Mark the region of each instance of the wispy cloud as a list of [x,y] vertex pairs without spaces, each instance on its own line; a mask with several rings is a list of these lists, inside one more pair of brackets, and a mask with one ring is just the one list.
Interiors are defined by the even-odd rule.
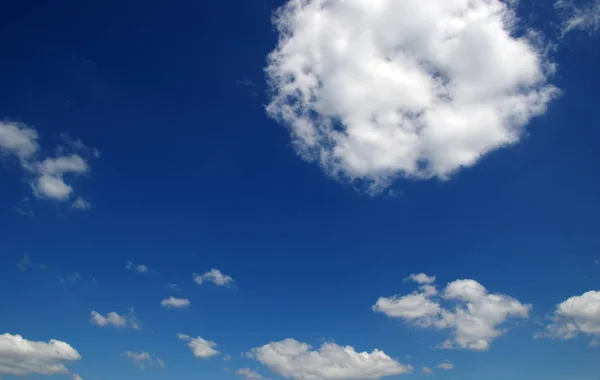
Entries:
[[137,264],[131,261],[127,261],[125,268],[128,270],[133,271],[140,273],[146,273],[148,272],[148,268],[145,265],[141,264]]
[[145,362],[149,362],[152,360],[151,359],[150,355],[146,352],[137,352],[127,351],[123,353],[123,355],[128,358],[137,366],[141,369],[145,369]]
[[118,328],[130,328],[136,330],[141,329],[141,325],[136,316],[133,308],[132,307],[127,315],[121,315],[116,312],[110,312],[105,315],[103,315],[93,310],[90,315],[90,323],[100,327],[110,326]]
[[558,0],[554,5],[562,18],[563,18],[562,29],[563,36],[568,33],[574,31],[583,31],[591,33],[596,32],[600,29],[600,0],[585,1],[567,0]]

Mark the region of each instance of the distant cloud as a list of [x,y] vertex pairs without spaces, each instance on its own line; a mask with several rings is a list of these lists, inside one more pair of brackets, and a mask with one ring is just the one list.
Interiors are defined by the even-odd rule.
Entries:
[[596,263],[596,265],[600,264],[600,260],[597,259],[593,261],[595,265]]
[[421,273],[417,274],[412,274],[407,278],[410,280],[418,284],[431,284],[435,282],[436,280],[436,276],[428,276],[428,275],[424,273]]
[[177,334],[178,339],[188,342],[188,346],[193,353],[196,358],[205,359],[210,358],[219,354],[219,352],[214,348],[218,345],[214,341],[210,341],[206,340],[199,336],[195,338],[189,336],[184,334]]
[[175,291],[180,291],[180,289],[177,284],[172,283],[168,283],[167,285],[167,289],[168,288]]
[[137,352],[127,351],[123,353],[123,355],[128,358],[137,366],[141,369],[145,369],[145,362],[150,362],[151,360],[150,355],[146,352]]
[[81,281],[82,279],[81,275],[77,272],[74,272],[64,277],[60,277],[59,279],[60,283],[65,284],[73,283]]
[[305,379],[328,380],[365,379],[378,379],[384,377],[404,374],[412,372],[412,366],[404,365],[391,358],[382,351],[376,349],[372,352],[356,352],[352,346],[340,346],[334,343],[324,343],[319,350],[313,350],[310,345],[291,339],[286,339],[278,342],[272,342],[260,347],[251,350],[251,356],[275,373],[283,377],[298,380]]
[[133,309],[130,309],[129,315],[121,315],[116,312],[110,312],[105,316],[93,310],[90,315],[90,323],[100,327],[110,326],[118,328],[129,328],[137,330],[141,329],[140,324],[136,317]]
[[171,296],[170,298],[162,300],[161,303],[162,306],[168,309],[173,308],[184,308],[189,306],[191,302],[187,299],[180,298],[176,298]]
[[434,371],[429,367],[425,366],[423,367],[422,368],[422,373],[429,375],[429,374],[433,374]]
[[600,337],[600,291],[590,291],[578,296],[573,296],[559,304],[551,317],[551,323],[547,325],[545,331],[535,334],[534,338],[549,338],[567,340],[572,339],[582,334],[592,337],[592,346]]
[[229,355],[225,355],[223,358],[224,361],[231,361],[232,357]]
[[212,268],[210,271],[203,274],[202,275],[194,273],[193,275],[195,284],[201,285],[206,282],[211,282],[218,286],[230,286],[233,282],[233,278],[229,276],[224,274],[217,269]]
[[262,380],[267,379],[260,374],[248,368],[242,368],[237,371],[236,370],[236,374],[248,380]]
[[573,31],[597,32],[600,28],[600,0],[585,1],[571,0],[557,0],[554,5],[560,15],[563,19],[562,29],[563,35]]
[[159,366],[164,369],[165,367],[166,369],[166,365],[165,363],[161,358],[157,357],[156,360]]
[[75,375],[72,375],[71,380],[83,380],[81,376],[77,374],[73,374]]
[[13,335],[7,333],[0,335],[0,376],[4,375],[9,376],[27,376],[35,374],[45,375],[70,374],[64,363],[69,362],[77,361],[81,359],[80,354],[71,346],[68,343],[52,339],[48,343],[28,340],[19,335]]
[[21,258],[17,264],[17,266],[20,270],[25,271],[31,267],[36,268],[44,269],[47,266],[45,264],[33,262],[29,254],[28,253],[24,253],[23,257]]
[[[60,201],[68,201],[74,193],[72,186],[66,183],[66,179],[71,176],[84,174],[89,172],[90,168],[88,163],[84,156],[89,154],[91,148],[75,149],[82,152],[75,152],[74,148],[80,148],[84,144],[79,140],[70,140],[72,147],[67,149],[62,147],[58,151],[57,157],[40,160],[38,157],[40,153],[39,136],[36,130],[22,123],[10,122],[0,122],[0,156],[17,157],[21,167],[31,178],[29,182],[35,196],[39,198]],[[94,153],[92,157],[98,157]]]
[[453,363],[452,364],[449,360],[445,360],[437,365],[437,368],[445,370],[451,370],[455,367]]
[[440,302],[437,290],[432,284],[421,285],[420,290],[406,295],[397,295],[390,297],[380,297],[373,307],[373,311],[382,313],[393,318],[399,318],[415,327],[426,328],[432,327],[440,330],[449,329],[452,333],[452,339],[448,339],[439,344],[437,348],[448,349],[459,348],[480,351],[487,350],[491,342],[505,332],[506,328],[499,327],[510,318],[528,318],[532,305],[522,303],[511,297],[501,294],[490,294],[481,284],[473,280],[457,280],[448,284],[441,296],[443,300],[457,303],[453,308],[444,308]]
[[135,264],[134,262],[130,261],[129,260],[126,264],[125,268],[128,270],[134,271],[140,273],[146,273],[148,272],[148,268],[145,265],[141,264]]
[[410,179],[447,179],[462,168],[470,167],[495,150],[518,143],[524,135],[527,124],[535,117],[544,114],[550,101],[558,95],[558,90],[548,83],[555,67],[545,54],[546,48],[534,30],[524,34],[519,31],[521,24],[511,1],[463,1],[431,0],[424,6],[419,1],[363,1],[289,0],[275,12],[273,22],[280,39],[267,59],[266,73],[270,96],[267,114],[288,128],[297,154],[304,159],[315,162],[331,177],[363,186],[370,192],[379,193],[399,177]]
[[81,197],[77,197],[73,203],[72,202],[72,207],[79,210],[88,210],[92,208],[92,204]]

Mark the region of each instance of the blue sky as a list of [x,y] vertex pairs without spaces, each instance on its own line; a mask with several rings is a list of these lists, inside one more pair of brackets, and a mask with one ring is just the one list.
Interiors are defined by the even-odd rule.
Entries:
[[600,99],[599,1],[521,2],[433,0],[426,7],[414,0],[276,1],[78,2],[65,0],[48,4],[22,2],[0,7],[5,20],[0,40],[0,252],[0,378],[131,379],[289,379],[323,380],[396,378],[593,380],[600,371],[597,359],[600,340],[599,240],[598,111]]

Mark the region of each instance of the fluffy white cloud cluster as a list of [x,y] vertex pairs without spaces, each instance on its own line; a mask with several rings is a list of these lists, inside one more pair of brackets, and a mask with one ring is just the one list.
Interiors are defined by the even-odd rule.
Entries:
[[0,335],[0,375],[26,376],[32,374],[52,375],[59,374],[69,374],[69,370],[64,365],[65,362],[81,360],[81,356],[73,347],[64,342],[52,339],[48,342],[42,342],[30,341],[19,335],[13,335],[7,333]]
[[272,93],[267,113],[289,128],[297,151],[304,159],[317,161],[327,173],[337,178],[365,181],[373,191],[379,190],[399,175],[410,178],[446,178],[459,168],[471,166],[487,153],[519,141],[526,125],[532,118],[545,112],[548,103],[559,91],[547,82],[553,66],[544,55],[540,40],[533,31],[519,37],[516,32],[518,21],[510,2],[495,0],[430,0],[425,7],[422,0],[290,0],[277,11],[274,22],[279,34],[279,45],[269,54],[266,72]]
[[210,341],[206,340],[199,336],[195,338],[193,338],[188,335],[182,334],[178,334],[177,337],[181,340],[188,342],[188,346],[191,350],[196,358],[206,359],[210,358],[219,354],[219,352],[214,348],[218,345],[214,341]]
[[161,303],[162,306],[168,309],[173,308],[184,308],[189,306],[190,305],[190,301],[188,299],[178,298],[172,296],[167,299],[162,300]]
[[[399,318],[418,327],[424,328],[433,327],[441,330],[447,329],[452,331],[452,337],[438,346],[445,349],[458,348],[476,350],[487,350],[492,340],[501,335],[506,330],[498,328],[510,317],[527,318],[532,307],[506,295],[488,293],[486,289],[476,281],[466,279],[448,283],[440,297],[436,288],[430,284],[421,285],[419,290],[407,295],[398,295],[390,297],[380,297],[373,307],[374,311],[383,313],[390,317]],[[453,309],[444,308],[441,303],[441,299],[457,303]]]
[[[59,147],[57,157],[38,160],[40,146],[38,142],[39,136],[36,130],[21,123],[7,122],[0,122],[0,156],[16,156],[19,160],[21,167],[34,178],[29,182],[34,193],[39,198],[50,199],[60,201],[70,201],[75,190],[65,180],[68,176],[87,174],[90,169],[88,163],[81,154],[87,155],[89,152],[93,152],[93,156],[98,157],[99,153],[97,150],[88,148],[79,140],[73,140],[67,135],[61,135],[67,147]],[[79,196],[72,204],[74,208],[83,210],[91,208],[91,204]]]
[[594,345],[598,343],[600,338],[600,291],[590,291],[578,296],[571,297],[558,305],[552,317],[552,323],[546,326],[546,331],[535,335],[536,338],[547,337],[567,340],[575,337],[581,334],[589,335],[593,338],[592,343]]
[[121,315],[116,312],[110,312],[104,316],[96,311],[92,311],[90,315],[90,323],[101,327],[110,326],[121,328],[129,328],[137,330],[141,328],[139,322],[135,316],[133,309],[131,309],[129,315]]
[[600,29],[600,0],[585,1],[567,0],[557,0],[555,6],[564,19],[563,24],[563,35],[569,32],[577,30],[583,31],[596,32]]
[[194,273],[193,276],[195,284],[201,285],[206,282],[211,282],[218,286],[230,286],[233,282],[233,278],[229,276],[224,274],[219,270],[214,268],[209,271],[203,274],[198,274]]
[[372,353],[364,352],[356,352],[354,348],[349,346],[343,347],[333,343],[324,343],[317,352],[309,345],[290,338],[282,341],[269,343],[261,347],[255,348],[251,351],[251,356],[277,374],[287,378],[307,380],[375,379],[387,376],[398,375],[411,372],[413,367],[404,365],[389,357],[382,351],[375,349]]

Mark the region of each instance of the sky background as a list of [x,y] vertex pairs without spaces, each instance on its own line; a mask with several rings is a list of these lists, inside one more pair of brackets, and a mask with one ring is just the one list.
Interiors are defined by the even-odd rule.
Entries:
[[[37,198],[17,160],[2,156],[0,163],[0,333],[18,334],[32,341],[60,340],[69,343],[83,358],[66,366],[85,379],[234,379],[239,368],[249,368],[271,379],[281,378],[258,361],[239,354],[268,343],[293,338],[317,348],[326,340],[361,351],[380,349],[401,363],[414,365],[414,372],[397,378],[422,378],[421,366],[433,367],[437,379],[553,379],[594,380],[600,372],[597,347],[590,347],[590,335],[569,339],[532,339],[536,332],[543,331],[557,304],[598,287],[600,250],[598,161],[600,85],[598,34],[578,29],[559,39],[561,20],[551,3],[522,0],[519,16],[558,45],[552,57],[559,67],[549,81],[563,91],[541,116],[530,121],[519,143],[486,154],[474,165],[454,173],[448,181],[398,179],[384,193],[373,196],[329,176],[317,165],[298,156],[286,128],[265,113],[269,99],[265,82],[266,57],[275,47],[279,37],[270,17],[283,0],[244,0],[152,2],[130,1],[63,2],[23,1],[3,3],[0,39],[0,118],[26,124],[40,133],[40,157],[53,156],[64,132],[101,152],[89,159],[90,171],[68,182],[93,206],[88,210],[76,210],[67,203]],[[507,333],[493,340],[488,352],[431,349],[451,335],[448,330],[423,329],[371,310],[378,298],[411,293],[416,287],[404,278],[421,272],[436,276],[439,287],[458,279],[475,279],[493,293],[505,294],[533,307],[528,318],[506,321]],[[128,314],[132,307],[142,329],[91,325],[90,312]],[[178,333],[215,341],[221,354],[207,359],[195,358]],[[232,286],[194,283],[193,274],[209,272],[214,267],[233,278]],[[148,352],[153,360],[142,370],[122,354],[127,351]],[[160,301],[171,296],[190,300],[190,307],[166,310]],[[452,371],[434,368],[445,359],[456,365]],[[144,273],[125,268],[128,261],[147,267]],[[26,252],[32,261],[23,271],[17,264]],[[167,364],[159,367],[157,356]]]

